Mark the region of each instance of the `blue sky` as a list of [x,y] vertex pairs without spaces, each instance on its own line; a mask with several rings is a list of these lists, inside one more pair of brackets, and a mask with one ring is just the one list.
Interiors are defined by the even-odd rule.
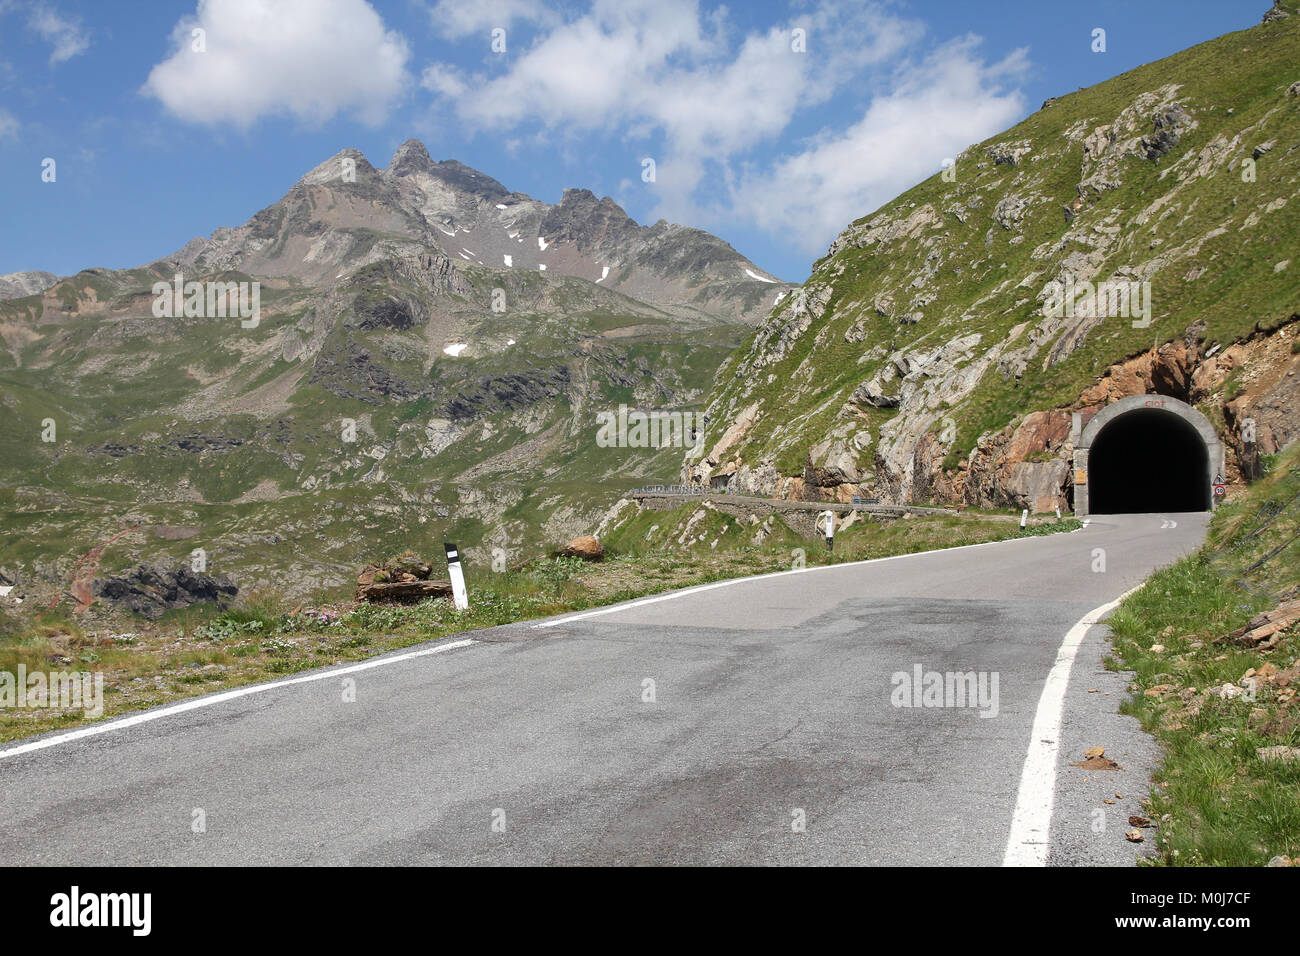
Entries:
[[[120,269],[153,261],[220,226],[235,226],[284,194],[307,170],[346,147],[356,147],[380,168],[407,137],[422,138],[434,159],[457,158],[515,189],[554,203],[567,186],[612,196],[639,222],[666,218],[713,231],[772,274],[798,282],[842,227],[938,169],[946,157],[1022,119],[1047,97],[1083,87],[1224,33],[1256,24],[1269,4],[1263,0],[1099,0],[1083,4],[1021,0],[922,0],[712,4],[690,0],[601,0],[566,3],[494,0],[0,0],[0,274],[38,268],[65,275],[93,265]],[[1105,52],[1092,52],[1096,28],[1105,30]],[[41,180],[45,159],[54,159],[54,182]],[[655,160],[654,182],[642,181],[646,158]],[[504,31],[504,51],[492,50],[496,29]]]

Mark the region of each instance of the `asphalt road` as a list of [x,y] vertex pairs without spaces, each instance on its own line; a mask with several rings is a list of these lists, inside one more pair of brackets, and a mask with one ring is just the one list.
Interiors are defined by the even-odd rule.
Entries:
[[[1097,516],[1081,531],[711,586],[536,625],[514,625],[466,635],[476,642],[369,667],[311,672],[302,680],[28,752],[0,751],[0,858],[7,864],[1001,864],[1004,857],[1039,699],[1064,637],[1082,617],[1201,543],[1207,515]],[[1156,757],[1152,742],[1116,712],[1126,681],[1102,668],[1105,625],[1089,631],[1065,696],[1048,863],[1131,863],[1137,851],[1122,836]],[[985,674],[986,706],[903,707],[892,674],[913,672]],[[1097,743],[1125,769],[1091,773],[1067,766]],[[355,681],[355,702],[344,701],[344,680]],[[1106,571],[1092,570],[1103,548]]]

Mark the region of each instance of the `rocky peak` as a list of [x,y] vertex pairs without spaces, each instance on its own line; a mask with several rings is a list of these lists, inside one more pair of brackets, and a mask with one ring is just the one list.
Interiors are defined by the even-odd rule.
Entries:
[[356,178],[360,180],[378,174],[376,170],[359,150],[350,147],[344,149],[329,159],[319,164],[300,179],[298,185],[307,186],[342,182],[345,169],[349,168],[348,160],[354,165]]
[[708,233],[662,222],[652,229],[640,226],[610,197],[597,198],[589,189],[567,189],[557,205],[537,201],[452,158],[434,162],[420,139],[409,139],[396,150],[386,168],[379,172],[357,149],[345,149],[308,172],[287,194],[236,228],[219,228],[206,240],[194,240],[168,258],[195,269],[244,271],[251,275],[292,277],[309,286],[329,284],[358,267],[391,256],[405,257],[435,248],[460,268],[488,267],[513,276],[523,270],[548,273],[547,278],[577,277],[641,300],[712,320],[756,322],[770,309],[781,289],[726,243]]
[[605,242],[620,242],[635,239],[642,230],[609,196],[598,200],[589,189],[564,189],[560,203],[550,208],[542,220],[541,227],[545,234],[572,241],[582,248]]
[[435,169],[435,164],[431,159],[424,144],[420,140],[412,138],[401,144],[396,151],[385,170],[386,175],[399,177],[409,175],[414,172],[433,173]]

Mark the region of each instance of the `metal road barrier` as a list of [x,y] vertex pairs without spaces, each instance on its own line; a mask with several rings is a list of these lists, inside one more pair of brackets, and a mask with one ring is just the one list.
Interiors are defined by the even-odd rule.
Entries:
[[700,486],[672,485],[655,485],[635,489],[628,494],[633,496],[640,495],[700,496],[707,494],[710,489]]

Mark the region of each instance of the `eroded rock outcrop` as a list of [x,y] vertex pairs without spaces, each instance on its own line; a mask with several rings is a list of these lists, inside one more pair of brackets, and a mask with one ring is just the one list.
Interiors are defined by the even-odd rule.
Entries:
[[238,588],[228,577],[196,572],[185,565],[172,568],[158,562],[140,564],[120,574],[94,579],[91,592],[98,599],[151,619],[157,619],[167,611],[209,602],[223,609],[229,607],[238,593]]

